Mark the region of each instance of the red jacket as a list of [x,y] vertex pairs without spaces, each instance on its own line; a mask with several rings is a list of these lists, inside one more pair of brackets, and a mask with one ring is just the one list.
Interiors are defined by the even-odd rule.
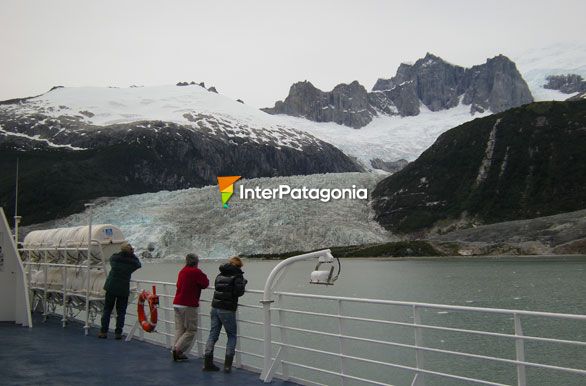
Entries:
[[198,307],[201,290],[207,288],[209,285],[209,280],[205,274],[197,267],[186,266],[178,273],[177,288],[173,304],[192,307]]

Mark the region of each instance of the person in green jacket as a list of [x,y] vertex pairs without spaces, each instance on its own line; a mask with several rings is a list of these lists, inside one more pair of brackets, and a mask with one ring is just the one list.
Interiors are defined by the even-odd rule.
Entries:
[[106,340],[112,311],[115,305],[117,311],[115,334],[115,339],[119,340],[122,339],[122,334],[130,289],[130,281],[132,273],[141,267],[141,263],[134,253],[133,247],[127,243],[121,245],[121,251],[112,255],[110,258],[111,269],[103,287],[106,292],[105,297],[104,307],[101,320],[101,329],[98,337]]

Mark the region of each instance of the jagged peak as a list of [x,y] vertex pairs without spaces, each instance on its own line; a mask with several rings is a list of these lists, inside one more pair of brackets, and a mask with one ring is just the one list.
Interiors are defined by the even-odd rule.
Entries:
[[364,86],[360,84],[357,80],[355,80],[350,83],[346,84],[347,83],[341,83],[335,86],[333,90],[331,91],[336,91],[342,89],[361,89],[366,90]]
[[310,81],[306,80],[303,81],[299,81],[292,84],[290,88],[290,94],[294,89],[301,88],[307,88],[314,89],[320,91],[322,90],[317,89]]
[[295,83],[291,86],[289,94],[297,90],[302,89],[308,89],[314,91],[323,92],[328,93],[326,92],[331,92],[339,89],[352,88],[361,88],[365,89],[366,88],[356,80],[349,83],[341,83],[336,85],[332,90],[328,91],[324,91],[314,86],[311,82],[306,80],[300,81]]
[[514,64],[514,63],[511,59],[506,56],[502,54],[499,54],[491,58],[487,58],[486,63],[493,62],[509,62]]
[[443,61],[445,61],[442,58],[432,53],[429,52],[428,51],[423,59],[426,60]]

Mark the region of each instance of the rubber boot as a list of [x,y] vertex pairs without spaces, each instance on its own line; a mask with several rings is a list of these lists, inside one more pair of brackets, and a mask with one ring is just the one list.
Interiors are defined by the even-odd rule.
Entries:
[[231,371],[234,355],[227,355],[225,356],[224,371],[226,373],[230,373]]
[[211,354],[206,354],[204,357],[204,366],[202,370],[205,371],[219,371],[219,368],[213,364],[213,353]]

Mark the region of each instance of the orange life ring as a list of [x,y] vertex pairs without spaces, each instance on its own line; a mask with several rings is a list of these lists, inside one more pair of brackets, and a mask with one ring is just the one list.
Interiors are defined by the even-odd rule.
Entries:
[[[159,298],[156,294],[156,289],[153,285],[153,293],[143,290],[140,294],[138,298],[138,304],[137,309],[138,319],[140,324],[144,331],[149,332],[153,332],[156,327],[158,319],[157,306],[159,303]],[[147,301],[149,306],[150,315],[147,321],[146,317],[144,307],[145,301]]]

